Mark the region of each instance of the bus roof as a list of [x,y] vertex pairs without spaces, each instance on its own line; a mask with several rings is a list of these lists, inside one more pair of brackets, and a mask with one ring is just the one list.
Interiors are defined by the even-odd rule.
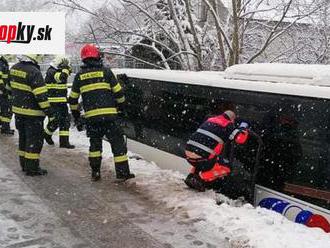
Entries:
[[115,74],[121,74],[125,73],[128,77],[171,82],[224,88],[240,90],[253,91],[287,95],[311,97],[319,98],[330,99],[330,66],[324,65],[308,65],[286,64],[247,64],[243,65],[237,65],[230,67],[224,72],[208,71],[194,72],[190,71],[139,69],[114,69]]

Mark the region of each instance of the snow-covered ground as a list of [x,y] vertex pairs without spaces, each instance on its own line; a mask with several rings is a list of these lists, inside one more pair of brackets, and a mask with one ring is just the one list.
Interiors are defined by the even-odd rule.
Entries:
[[[214,231],[213,235],[224,235],[229,241],[232,248],[245,248],[249,247],[260,248],[330,248],[330,235],[317,228],[309,228],[305,226],[291,222],[281,215],[275,212],[265,209],[259,208],[255,208],[249,204],[241,205],[237,202],[230,200],[220,205],[216,205],[216,198],[226,198],[211,191],[203,193],[198,193],[187,188],[183,181],[185,175],[169,170],[162,170],[154,163],[136,159],[134,154],[130,153],[130,160],[131,170],[136,174],[136,178],[128,181],[131,186],[136,188],[151,200],[166,206],[170,209],[172,214],[185,212],[190,219],[198,219],[203,221],[207,225],[209,229]],[[88,140],[83,133],[74,133],[72,142],[80,149],[88,152]],[[103,157],[110,157],[109,149],[109,145],[104,142]]]

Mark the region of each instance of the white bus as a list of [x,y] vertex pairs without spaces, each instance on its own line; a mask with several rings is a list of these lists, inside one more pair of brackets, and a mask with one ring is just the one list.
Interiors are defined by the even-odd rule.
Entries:
[[[254,204],[274,210],[297,222],[311,226],[316,225],[330,232],[330,85],[330,66],[318,65],[256,64],[252,65],[238,65],[231,67],[224,72],[197,72],[127,69],[117,69],[113,71],[123,80],[125,73],[128,79],[124,82],[128,104],[127,107],[128,117],[125,121],[125,131],[128,137],[129,149],[142,155],[145,159],[155,161],[161,168],[178,170],[187,174],[189,167],[184,158],[184,146],[189,137],[197,128],[207,115],[218,114],[229,108],[234,110],[241,120],[247,121],[255,132],[261,136],[264,144],[254,190]],[[257,144],[252,138],[247,145],[235,148],[235,156],[243,165],[246,172],[251,172],[254,168]],[[234,192],[245,195],[244,187],[237,191],[237,184]]]

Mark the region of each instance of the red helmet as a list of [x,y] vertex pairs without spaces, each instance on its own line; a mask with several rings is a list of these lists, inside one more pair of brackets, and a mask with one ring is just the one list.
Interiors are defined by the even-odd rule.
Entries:
[[88,58],[92,58],[99,59],[100,57],[100,52],[98,48],[95,45],[91,44],[87,44],[83,46],[81,50],[81,59],[83,60]]
[[247,142],[249,135],[248,131],[245,130],[240,132],[236,135],[235,140],[235,142],[238,144],[245,144]]

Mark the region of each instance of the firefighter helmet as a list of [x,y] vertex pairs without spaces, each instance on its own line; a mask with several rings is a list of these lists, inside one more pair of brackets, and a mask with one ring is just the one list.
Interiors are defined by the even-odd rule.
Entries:
[[43,56],[40,54],[25,54],[27,55],[22,55],[32,60],[36,63],[41,63],[42,61]]
[[94,45],[92,44],[87,44],[83,46],[81,50],[81,59],[84,60],[88,58],[91,58],[100,59],[101,57],[99,49]]
[[68,58],[64,56],[63,56],[60,55],[56,56],[52,62],[52,65],[57,68],[60,67],[66,67],[70,66],[70,62],[69,58]]
[[236,115],[233,111],[229,110],[227,110],[223,113],[232,121],[234,121],[236,119]]

